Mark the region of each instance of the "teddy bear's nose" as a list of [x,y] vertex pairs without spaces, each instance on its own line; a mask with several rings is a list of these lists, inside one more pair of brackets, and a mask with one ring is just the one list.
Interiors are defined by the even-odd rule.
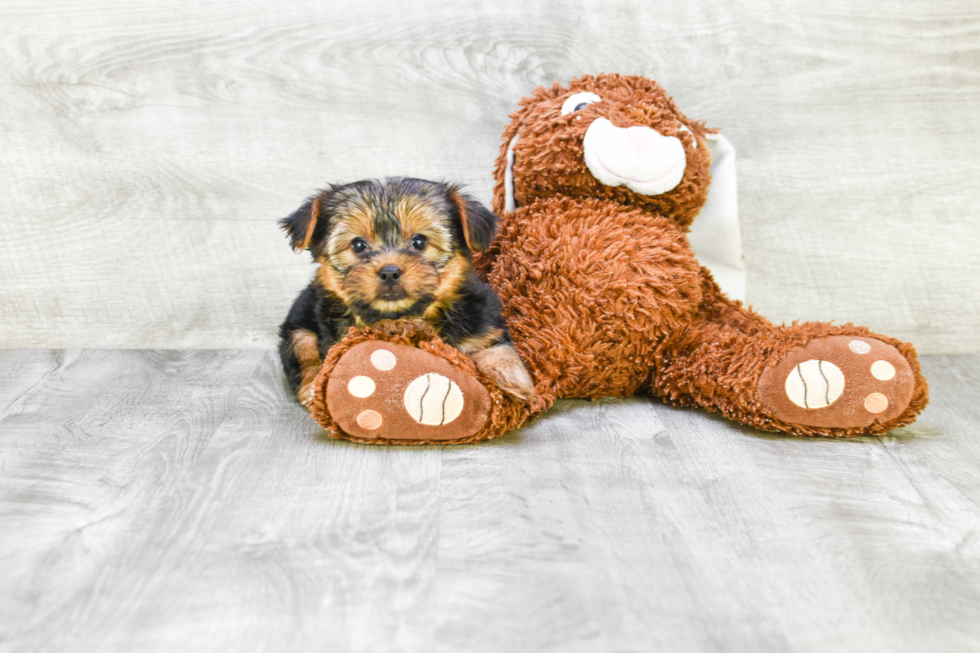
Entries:
[[631,127],[626,130],[627,141],[637,156],[642,154],[654,146],[657,138],[657,134],[648,128],[642,127]]
[[608,186],[625,186],[634,192],[646,195],[662,194],[675,188],[683,178],[686,167],[686,156],[683,142],[674,136],[666,136],[651,127],[643,126],[618,127],[606,118],[597,118],[587,129],[583,141],[584,159],[589,172],[601,183]]

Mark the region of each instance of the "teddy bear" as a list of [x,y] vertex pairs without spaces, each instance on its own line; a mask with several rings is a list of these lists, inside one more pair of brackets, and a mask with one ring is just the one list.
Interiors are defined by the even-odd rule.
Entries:
[[[535,397],[524,405],[498,391],[466,358],[448,346],[423,322],[386,323],[353,332],[331,349],[316,380],[311,412],[333,437],[380,444],[464,443],[499,437],[546,411],[559,398],[600,398],[647,394],[674,405],[702,408],[757,429],[795,435],[840,437],[882,433],[913,422],[928,402],[928,388],[913,345],[849,324],[807,321],[778,326],[723,293],[709,271],[698,263],[688,241],[688,229],[706,201],[711,180],[708,141],[717,131],[685,116],[658,83],[640,76],[601,74],[537,89],[522,101],[505,129],[494,171],[493,209],[502,219],[494,244],[474,262],[478,273],[500,297],[511,336],[535,383]],[[370,378],[371,395],[358,397],[355,379]]]

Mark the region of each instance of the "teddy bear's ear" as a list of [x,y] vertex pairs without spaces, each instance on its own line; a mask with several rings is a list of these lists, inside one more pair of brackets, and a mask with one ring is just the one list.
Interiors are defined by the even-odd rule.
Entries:
[[314,233],[320,217],[323,203],[327,196],[328,192],[324,191],[310,198],[298,209],[289,216],[279,221],[282,229],[287,232],[294,252],[300,253],[308,248],[313,240]]
[[448,196],[458,211],[462,232],[468,248],[474,255],[480,255],[489,248],[497,233],[499,219],[495,214],[471,197],[462,193],[455,187],[450,187]]

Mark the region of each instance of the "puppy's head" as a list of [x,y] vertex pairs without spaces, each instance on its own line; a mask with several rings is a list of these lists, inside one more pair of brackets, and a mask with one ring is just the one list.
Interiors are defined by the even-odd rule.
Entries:
[[359,321],[370,324],[382,319],[431,315],[431,311],[451,306],[461,284],[471,270],[472,257],[486,251],[496,234],[498,220],[489,210],[461,192],[457,186],[410,178],[390,178],[383,181],[369,180],[331,187],[306,201],[295,213],[281,221],[295,251],[309,250],[320,266],[316,278],[322,286],[342,300]]

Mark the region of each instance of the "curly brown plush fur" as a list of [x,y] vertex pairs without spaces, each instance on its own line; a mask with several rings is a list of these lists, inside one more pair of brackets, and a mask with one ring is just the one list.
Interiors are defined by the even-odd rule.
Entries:
[[[540,88],[523,101],[506,129],[495,169],[494,210],[503,214],[507,152],[514,136],[513,189],[517,208],[504,216],[501,233],[477,266],[504,303],[504,314],[518,348],[537,382],[533,415],[547,409],[557,397],[621,396],[646,391],[678,405],[699,406],[760,429],[804,435],[844,436],[883,432],[914,421],[929,399],[913,346],[856,326],[809,322],[779,327],[722,294],[708,271],[699,266],[687,242],[686,229],[705,202],[710,182],[710,156],[703,139],[712,131],[684,116],[661,87],[649,79],[611,74],[577,79],[565,87]],[[899,415],[864,426],[820,427],[783,421],[759,394],[760,376],[795,348],[829,334],[873,338],[895,348],[908,363],[912,398]],[[603,186],[588,170],[583,153],[583,134],[597,117],[605,117],[617,127],[645,126],[682,140],[688,162],[684,177],[674,189],[660,195],[640,195],[624,186]],[[594,91],[603,100],[568,115],[560,115],[563,102],[571,93]]]

